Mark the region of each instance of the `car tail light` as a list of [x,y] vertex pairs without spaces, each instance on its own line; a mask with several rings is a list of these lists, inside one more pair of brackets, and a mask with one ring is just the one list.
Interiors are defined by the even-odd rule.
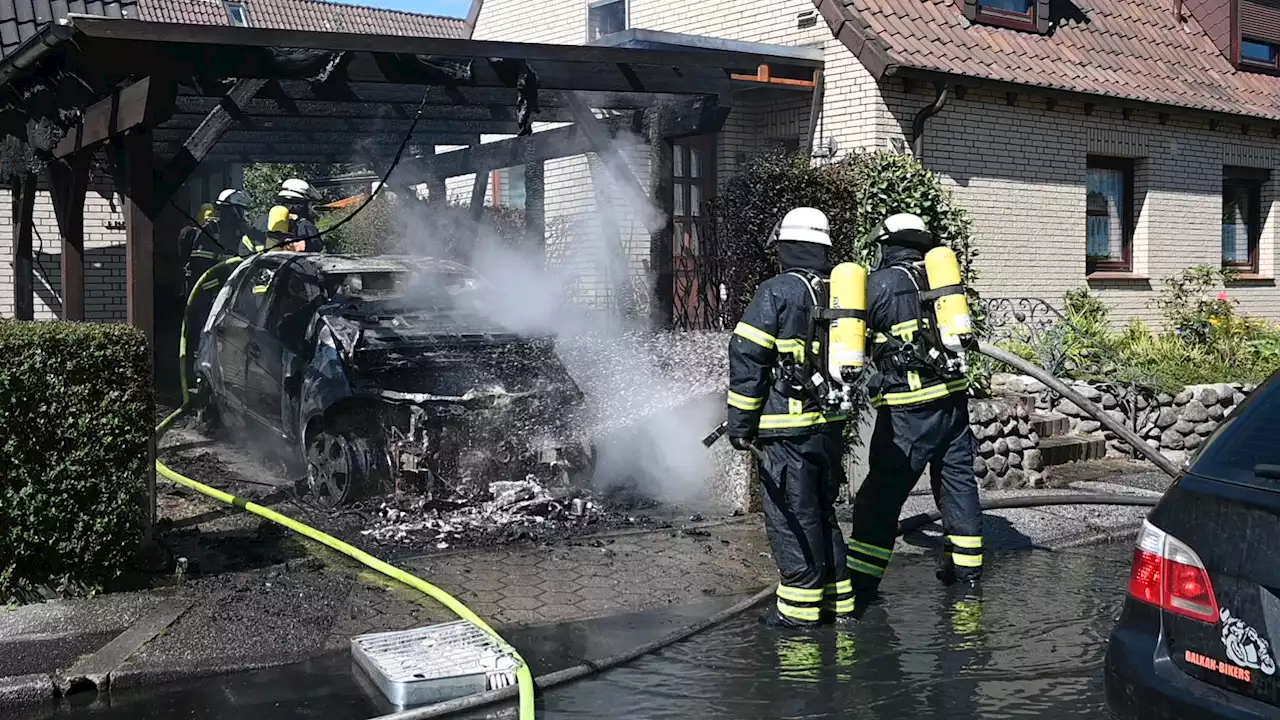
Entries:
[[1178,539],[1145,520],[1142,529],[1137,539],[1129,583],[1129,594],[1136,599],[1159,607],[1165,610],[1205,622],[1216,623],[1219,619],[1219,609],[1209,576],[1203,563],[1194,551]]

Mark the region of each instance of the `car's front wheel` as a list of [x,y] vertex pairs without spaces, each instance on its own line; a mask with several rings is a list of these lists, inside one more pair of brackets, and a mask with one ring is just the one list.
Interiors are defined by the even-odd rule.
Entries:
[[331,429],[322,429],[308,439],[306,451],[306,482],[312,503],[321,509],[332,510],[350,503],[375,485],[375,476],[378,471],[378,461],[371,441]]

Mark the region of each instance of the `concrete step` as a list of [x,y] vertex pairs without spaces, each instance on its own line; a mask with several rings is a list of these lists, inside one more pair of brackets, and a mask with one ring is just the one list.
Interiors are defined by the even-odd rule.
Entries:
[[1065,436],[1069,432],[1070,422],[1068,417],[1060,413],[1049,411],[1051,412],[1034,412],[1030,414],[1030,419],[1033,429],[1042,440],[1053,437]]
[[1106,441],[1101,435],[1088,437],[1067,435],[1042,438],[1039,444],[1039,448],[1044,466],[1060,465],[1072,462],[1100,459],[1106,456]]

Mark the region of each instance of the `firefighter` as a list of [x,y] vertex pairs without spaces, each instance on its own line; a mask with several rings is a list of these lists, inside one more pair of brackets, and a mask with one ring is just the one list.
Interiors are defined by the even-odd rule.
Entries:
[[[232,271],[230,267],[223,269],[219,266],[223,261],[235,256],[232,239],[240,236],[244,231],[248,202],[247,196],[240,190],[230,188],[222,191],[214,203],[202,205],[198,214],[199,226],[185,228],[179,240],[184,250],[184,268],[187,282],[184,302],[191,303],[184,318],[185,328],[180,354],[182,358],[184,377],[190,378],[200,334],[218,290]],[[206,276],[206,271],[216,267],[221,268]]]
[[816,291],[826,283],[831,271],[829,226],[826,216],[818,209],[801,207],[787,213],[770,238],[776,242],[782,272],[761,284],[729,342],[730,388],[728,395],[727,433],[735,449],[752,451],[760,464],[767,532],[780,575],[776,600],[760,620],[774,627],[809,627],[828,617],[841,625],[852,622],[853,595],[845,560],[845,544],[832,507],[844,478],[842,468],[844,415],[830,410],[805,388],[806,349],[814,308],[827,306]]
[[[287,234],[298,239],[299,243],[290,245],[290,249],[308,252],[319,252],[323,249],[320,234],[315,222],[314,204],[321,199],[319,194],[306,180],[291,178],[283,182],[276,196],[276,207],[282,206],[288,209],[290,226]],[[239,254],[246,256],[280,244],[275,241],[268,237],[269,212],[257,220],[251,232],[244,234]]]
[[905,213],[892,215],[872,231],[872,240],[878,244],[880,259],[869,280],[867,324],[870,337],[870,360],[875,369],[866,386],[877,415],[869,446],[867,478],[856,494],[847,558],[859,604],[874,596],[891,556],[901,507],[927,467],[930,472],[933,493],[942,517],[946,546],[937,575],[946,585],[958,581],[977,586],[982,566],[982,523],[974,468],[974,440],[969,426],[967,366],[964,353],[973,344],[972,327],[954,252],[938,244],[920,217]]

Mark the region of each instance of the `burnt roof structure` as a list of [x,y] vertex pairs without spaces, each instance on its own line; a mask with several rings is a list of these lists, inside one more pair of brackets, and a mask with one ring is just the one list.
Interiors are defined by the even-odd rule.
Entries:
[[[345,162],[357,157],[381,172],[404,146],[404,173],[429,183],[433,200],[443,198],[444,179],[476,172],[472,197],[482,197],[487,170],[524,165],[529,206],[525,213],[531,241],[542,242],[542,165],[545,160],[597,151],[618,180],[667,208],[673,196],[660,168],[671,166],[671,139],[719,130],[736,88],[753,86],[757,67],[774,61],[819,71],[823,61],[742,51],[555,45],[148,22],[74,15],[42,28],[0,60],[0,129],[3,171],[16,179],[15,266],[16,306],[30,300],[30,211],[37,173],[47,170],[64,239],[64,315],[73,319],[83,312],[80,221],[89,154],[105,148],[126,198],[128,319],[152,334],[153,236],[176,234],[176,228],[155,231],[174,194],[202,161],[270,162]],[[652,187],[643,189],[614,146],[619,137],[648,142],[655,172]],[[666,222],[649,228],[655,237],[653,260],[660,288],[671,271],[670,226]],[[567,126],[533,133],[533,122],[570,122]],[[515,135],[509,140],[478,144],[484,134]],[[438,145],[470,147],[436,155]]]

